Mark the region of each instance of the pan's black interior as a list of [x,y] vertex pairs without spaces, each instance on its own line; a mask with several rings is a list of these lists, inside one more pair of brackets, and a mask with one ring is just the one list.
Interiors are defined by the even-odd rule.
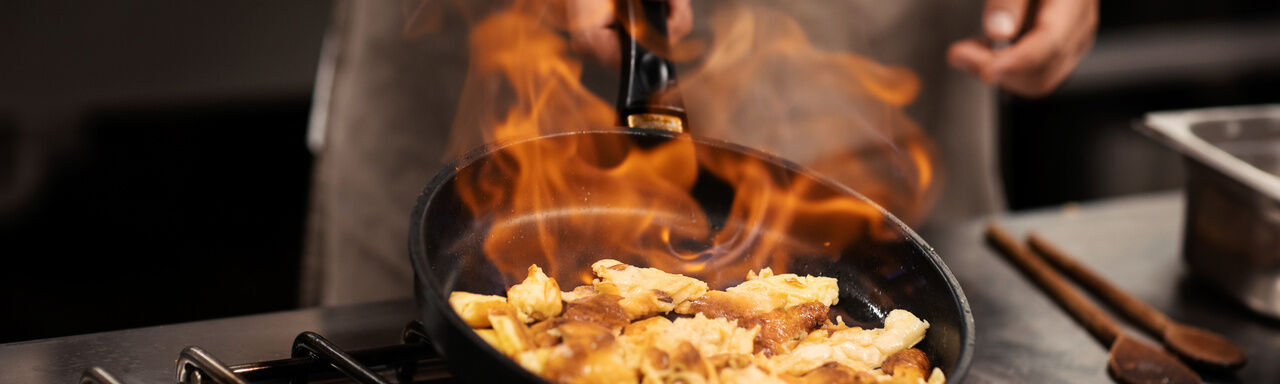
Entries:
[[[458,177],[477,177],[465,169],[504,158],[504,151],[539,140],[579,140],[585,136],[592,140],[616,140],[621,137],[645,140],[692,140],[700,152],[708,151],[763,162],[784,178],[815,178],[793,164],[731,144],[653,132],[596,132],[564,134],[482,149],[435,177],[419,199],[410,232],[411,257],[415,270],[420,315],[437,347],[457,373],[489,379],[539,380],[484,344],[453,312],[447,302],[448,293],[457,290],[501,295],[520,276],[503,276],[484,253],[483,243],[495,219],[488,215],[473,215],[460,199],[455,188]],[[897,235],[890,238],[865,238],[839,251],[839,257],[792,255],[789,272],[836,277],[840,283],[840,297],[834,313],[860,324],[877,326],[891,309],[907,309],[932,325],[919,347],[954,380],[964,375],[973,347],[973,327],[968,305],[955,281],[935,253],[907,227],[891,217],[886,223]],[[722,223],[727,217],[733,190],[722,181],[713,179],[709,172],[699,172],[699,179],[691,190],[712,223]],[[585,269],[599,257],[567,253],[555,261]],[[821,185],[832,193],[865,198],[837,184],[821,181]],[[567,214],[606,214],[601,211],[575,211]],[[588,242],[592,239],[579,238],[566,241]],[[610,250],[602,249],[597,254],[608,255]],[[562,290],[575,285],[562,283]]]

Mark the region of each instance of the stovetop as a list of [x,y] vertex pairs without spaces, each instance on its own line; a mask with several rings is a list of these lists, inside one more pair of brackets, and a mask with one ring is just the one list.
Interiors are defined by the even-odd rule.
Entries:
[[[1234,376],[1205,376],[1207,382],[1280,383],[1280,343],[1280,323],[1261,317],[1186,278],[1179,251],[1183,201],[1181,193],[1163,193],[988,218],[921,233],[949,265],[969,300],[975,317],[977,344],[973,364],[965,383],[1056,383],[1111,382],[1106,373],[1106,350],[1017,271],[983,244],[982,233],[986,220],[996,220],[1019,235],[1032,229],[1076,256],[1122,288],[1179,320],[1218,332],[1241,345],[1250,356],[1250,363]],[[197,346],[204,354],[238,369],[263,365],[295,366],[319,363],[304,359],[292,361],[295,340],[308,330],[361,359],[381,353],[376,348],[400,348],[409,353],[430,353],[410,335],[406,344],[406,327],[415,317],[413,301],[404,300],[326,308],[317,308],[0,345],[0,383],[76,383],[88,368],[98,366],[124,384],[171,383],[178,381],[178,357],[188,346]],[[401,365],[382,364],[376,373],[394,383]],[[418,370],[416,380],[442,378],[447,372]],[[331,372],[309,376],[313,379],[331,378]],[[309,356],[314,348],[303,348],[298,356]],[[187,350],[187,355],[198,361],[200,353]],[[304,341],[315,343],[311,336],[303,336]]]
[[[406,327],[415,316],[412,299],[336,307],[318,308],[118,331],[0,345],[0,383],[76,383],[89,367],[98,367],[122,384],[163,383],[178,382],[178,362],[180,354],[210,357],[226,365],[246,367],[246,363],[270,363],[298,366],[284,361],[292,358],[294,341],[306,330],[353,354],[395,347],[394,355],[424,356],[430,351],[404,343]],[[417,372],[417,381],[432,379],[432,372]],[[183,351],[190,346],[196,346],[200,352]],[[314,378],[326,378],[331,374],[313,374]],[[390,378],[395,375],[379,371]]]

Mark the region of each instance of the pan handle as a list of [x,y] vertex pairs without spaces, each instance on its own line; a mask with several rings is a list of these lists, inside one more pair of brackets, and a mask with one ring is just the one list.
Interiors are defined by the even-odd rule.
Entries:
[[671,51],[666,22],[670,5],[664,0],[615,0],[615,8],[618,20],[621,52],[621,81],[618,100],[619,124],[629,128],[656,129],[678,132],[686,132],[688,127],[683,101],[676,87],[675,65],[668,59]]

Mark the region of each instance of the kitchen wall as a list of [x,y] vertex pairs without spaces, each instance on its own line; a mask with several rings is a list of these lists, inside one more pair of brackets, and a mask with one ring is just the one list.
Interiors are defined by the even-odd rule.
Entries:
[[298,263],[311,162],[304,140],[322,37],[332,11],[330,1],[259,1],[179,2],[154,0],[82,1],[0,1],[0,256],[0,342],[142,326],[291,308],[296,305]]

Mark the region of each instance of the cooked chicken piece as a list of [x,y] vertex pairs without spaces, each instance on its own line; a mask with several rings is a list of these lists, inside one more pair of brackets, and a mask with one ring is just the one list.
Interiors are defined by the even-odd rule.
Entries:
[[827,363],[804,374],[797,379],[790,382],[794,384],[875,384],[880,380],[873,374],[864,370],[857,370],[835,363]]
[[637,367],[643,378],[641,383],[646,384],[681,383],[694,384],[719,382],[718,373],[708,360],[689,341],[682,341],[670,350],[665,350],[651,346],[644,348],[639,357],[639,363]]
[[625,363],[619,345],[608,345],[595,350],[574,350],[565,345],[549,348],[544,348],[528,352],[520,357],[521,365],[552,382],[561,383],[595,383],[608,384],[637,382],[636,371]]
[[801,375],[818,368],[828,363],[836,363],[858,370],[867,370],[875,368],[879,361],[871,362],[864,359],[876,359],[880,357],[879,353],[874,347],[861,347],[850,344],[835,344],[805,341],[800,343],[788,352],[763,359],[758,359],[757,363],[775,373],[780,374]]
[[757,271],[753,271],[749,270],[746,277],[748,281],[771,277],[775,274],[770,266]]
[[739,318],[762,314],[785,306],[786,302],[785,298],[780,296],[771,297],[753,292],[739,292],[731,293],[723,291],[712,290],[699,297],[690,299],[676,306],[675,312],[679,314],[690,315],[698,313],[702,313],[714,318],[720,317]]
[[731,321],[720,319],[710,319],[700,314],[692,318],[678,318],[674,321],[661,317],[652,317],[629,325],[619,339],[626,347],[629,363],[637,367],[645,379],[644,383],[665,383],[680,382],[693,383],[717,381],[717,368],[728,366],[743,367],[753,364],[751,356],[756,329],[743,329]]
[[598,261],[592,265],[592,271],[600,278],[593,282],[594,289],[602,293],[615,294],[623,297],[619,304],[623,307],[630,319],[637,319],[669,312],[677,305],[691,298],[702,296],[708,289],[706,283],[691,277],[667,273],[654,268],[641,268],[625,264],[615,260],[606,259]]
[[660,332],[671,327],[672,321],[664,317],[656,316],[633,322],[626,326],[623,331],[623,335],[630,335],[635,336],[647,333],[651,333]]
[[561,332],[556,328],[564,322],[564,318],[560,317],[556,317],[532,324],[529,328],[535,345],[540,348],[554,346],[562,341]]
[[566,321],[580,321],[598,324],[612,330],[619,330],[628,325],[629,321],[628,315],[619,302],[623,299],[617,295],[600,293],[576,300],[568,304],[563,316]]
[[943,384],[946,382],[946,378],[944,374],[940,368],[934,367],[926,383],[927,384]]
[[924,337],[929,324],[906,310],[892,310],[885,319],[885,326],[880,334],[875,339],[874,344],[886,357],[919,343]]
[[561,297],[564,302],[575,302],[598,294],[594,287],[589,285],[583,285],[574,288],[573,290],[566,292],[561,292]]
[[487,343],[495,346],[499,343],[496,332],[491,329],[475,329],[475,331],[479,337]]
[[887,357],[881,366],[881,370],[886,374],[894,376],[895,378],[911,380],[918,379],[924,379],[930,367],[930,363],[927,357],[921,350],[913,348],[908,348]]
[[[734,322],[723,319],[710,319],[700,314],[692,318],[678,318],[672,322],[672,326],[662,335],[653,336],[662,336],[666,339],[680,340],[689,342],[696,346],[701,354],[708,357],[719,355],[750,355],[754,347],[753,343],[759,331],[755,326],[749,329],[739,327]],[[661,347],[664,343],[660,342],[656,344]]]
[[711,319],[699,314],[692,318],[677,318],[674,322],[661,317],[651,318],[628,326],[620,340],[631,347],[630,351],[639,351],[651,346],[674,355],[682,343],[689,343],[696,347],[701,356],[710,357],[721,355],[751,355],[753,350],[753,342],[759,330],[757,328],[745,329],[737,326],[735,322],[723,319]]
[[545,373],[547,361],[556,349],[555,345],[550,347],[542,347],[530,350],[524,351],[512,358],[524,368],[535,374],[543,377],[547,377]]
[[786,381],[763,371],[754,365],[749,365],[742,368],[726,367],[719,372],[721,383],[726,384],[788,384]]
[[720,318],[736,321],[739,327],[748,329],[759,328],[755,341],[760,350],[770,356],[787,351],[788,342],[800,339],[819,326],[827,322],[828,307],[818,302],[811,302],[788,307],[779,306],[769,311],[768,306],[755,305],[750,301],[743,298],[738,293],[711,291],[704,296],[689,301],[677,309],[677,313],[705,315],[710,318]]
[[616,344],[616,339],[613,330],[594,323],[575,321],[567,321],[557,327],[557,331],[562,335],[563,341],[562,345],[565,345],[575,350],[592,350],[611,345]]
[[709,360],[712,366],[718,369],[730,368],[737,369],[743,369],[755,365],[754,356],[748,355],[716,355],[710,357]]
[[528,355],[529,365],[539,364],[539,357],[542,365],[538,373],[551,381],[561,383],[633,383],[637,381],[636,370],[626,362],[623,347],[615,338],[611,330],[593,323],[574,321],[567,321],[557,328],[563,335],[564,342],[550,349],[540,357],[535,354]]
[[535,345],[532,334],[527,326],[516,318],[515,311],[494,311],[488,316],[494,332],[494,340],[489,343],[505,355],[513,357],[524,351],[533,349]]
[[837,303],[839,291],[836,279],[827,277],[801,276],[790,274],[774,275],[770,268],[764,268],[759,274],[749,273],[748,280],[736,286],[726,289],[726,293],[768,298],[770,303],[782,302],[786,307],[790,307],[806,303],[816,302],[828,307]]
[[[940,369],[935,368],[927,380],[923,377],[911,376],[901,376],[897,375],[889,376],[881,374],[876,376],[879,379],[878,384],[943,384],[946,380],[945,376]],[[874,373],[876,371],[870,371]]]
[[826,321],[829,308],[818,303],[811,302],[790,307],[777,309],[760,316],[746,318],[739,320],[739,326],[748,327],[759,326],[760,332],[755,340],[761,352],[768,356],[785,352],[789,350],[789,342],[795,341],[803,337]]
[[499,311],[516,312],[515,308],[508,304],[505,297],[493,295],[482,295],[459,291],[455,291],[450,294],[449,302],[451,306],[467,325],[473,328],[490,328],[489,314],[493,311]]
[[529,323],[548,319],[561,313],[562,305],[560,288],[555,280],[550,278],[536,265],[530,265],[526,279],[522,283],[512,286],[507,292],[507,301],[518,311],[517,315],[520,320]]
[[[788,274],[776,275],[768,268],[748,274],[747,282],[723,291],[708,291],[706,284],[694,278],[629,265],[613,260],[602,260],[591,265],[596,281],[563,293],[556,282],[535,265],[530,267],[526,279],[508,290],[506,297],[453,292],[449,303],[482,339],[532,372],[556,383],[603,383],[638,382],[648,384],[687,383],[803,384],[807,383],[894,384],[942,384],[946,377],[918,350],[909,348],[922,340],[929,324],[906,311],[891,310],[882,329],[851,328],[838,317],[833,324],[827,317],[829,309],[838,299],[836,279]],[[690,317],[669,318],[656,316],[673,311]]]
[[811,348],[810,353],[825,346],[830,348],[829,356],[825,361],[833,361],[852,367],[862,369],[870,369],[880,366],[886,355],[874,346],[875,339],[883,333],[883,329],[875,329],[865,330],[861,328],[855,327],[832,332],[824,330],[819,330],[812,333],[796,348]]
[[741,327],[761,326],[761,332],[757,339],[763,351],[770,355],[785,351],[787,342],[801,337],[815,327],[825,322],[828,307],[837,301],[838,289],[835,279],[809,276],[801,277],[792,274],[774,275],[771,269],[766,268],[757,273],[748,273],[748,281],[724,291],[710,291],[700,297],[689,300],[676,308],[676,312],[682,314],[702,313],[710,317],[738,320]]
[[822,329],[810,333],[788,353],[775,356],[759,363],[764,365],[776,373],[785,373],[799,375],[830,362],[838,363],[856,370],[868,370],[880,367],[887,357],[906,349],[922,340],[924,331],[929,325],[908,312],[901,310],[893,310],[885,319],[885,328],[864,330],[856,327],[833,331]]

